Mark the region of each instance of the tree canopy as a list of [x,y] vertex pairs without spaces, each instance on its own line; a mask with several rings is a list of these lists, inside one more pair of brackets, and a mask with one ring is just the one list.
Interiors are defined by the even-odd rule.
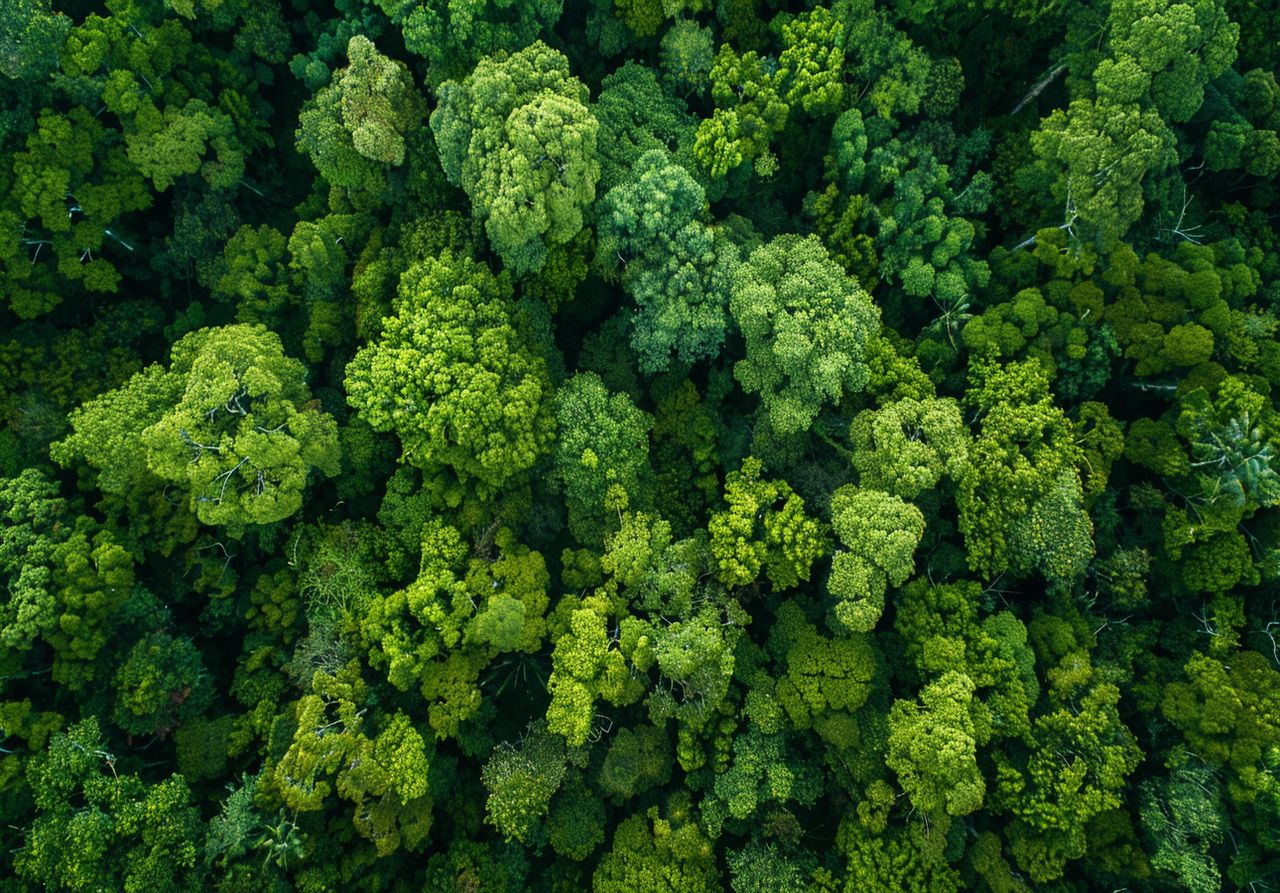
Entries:
[[1264,893],[1280,886],[1280,21],[1274,2],[1210,0],[4,0],[0,24],[0,893],[650,893],[1094,893]]

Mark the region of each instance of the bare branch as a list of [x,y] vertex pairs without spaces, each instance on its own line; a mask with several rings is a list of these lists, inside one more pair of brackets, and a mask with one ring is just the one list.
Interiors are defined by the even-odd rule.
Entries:
[[1016,115],[1029,103],[1033,100],[1067,69],[1066,62],[1059,62],[1049,70],[1049,72],[1033,85],[1028,92],[1017,104],[1010,113],[1011,116]]

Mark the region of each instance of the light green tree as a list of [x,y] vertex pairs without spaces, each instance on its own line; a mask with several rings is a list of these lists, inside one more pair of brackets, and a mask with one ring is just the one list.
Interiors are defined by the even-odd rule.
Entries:
[[555,415],[559,430],[553,453],[555,479],[563,489],[568,508],[570,529],[581,544],[602,545],[608,532],[617,528],[621,521],[620,513],[625,509],[644,510],[651,500],[652,472],[649,462],[648,432],[653,422],[651,415],[638,409],[625,394],[611,394],[595,372],[580,372],[566,382],[555,395]]
[[508,839],[530,844],[535,842],[535,830],[548,812],[552,799],[565,778],[567,766],[564,739],[547,731],[545,722],[535,720],[518,744],[504,743],[495,748],[482,770],[481,778],[489,793],[486,806],[487,821]]
[[569,73],[568,59],[539,41],[505,58],[485,57],[464,81],[446,81],[438,91],[439,103],[430,118],[446,177],[470,196],[476,218],[483,220],[494,250],[518,276],[542,268],[550,247],[567,243],[583,228],[585,208],[593,202],[600,171],[596,146],[599,125],[589,109],[587,88]]
[[812,563],[826,553],[828,543],[823,523],[805,514],[804,502],[784,480],[763,480],[760,460],[750,456],[739,471],[729,472],[725,482],[725,499],[729,509],[713,514],[709,522],[711,552],[717,563],[719,579],[728,586],[746,586],[755,582],[763,569],[775,591],[791,588],[809,579]]
[[150,891],[172,893],[198,888],[204,884],[203,862],[199,859],[200,819],[187,784],[179,774],[150,785],[116,769],[117,758],[106,745],[96,718],[88,718],[52,738],[47,751],[29,762],[26,775],[37,812],[12,863],[17,877],[48,890]]
[[380,54],[367,36],[355,35],[347,43],[348,66],[333,72],[329,85],[321,88],[304,106],[300,114],[296,146],[310,157],[319,172],[330,184],[358,192],[379,193],[385,186],[385,171],[405,162],[406,139],[421,123],[427,108],[405,64]]
[[642,889],[656,893],[708,893],[722,888],[711,845],[687,802],[673,802],[664,816],[656,806],[643,814],[634,814],[620,823],[614,833],[609,852],[604,856],[593,875],[592,888],[597,893],[622,893]]
[[[1092,550],[1090,521],[1081,515],[1079,475],[1075,467],[1081,453],[1071,421],[1052,401],[1047,375],[1037,360],[1002,365],[975,363],[968,400],[982,414],[981,428],[970,449],[970,472],[962,479],[958,492],[959,523],[970,569],[994,577],[1013,567],[1026,570],[1036,568],[1056,582],[1070,582],[1082,569]],[[1053,553],[1040,550],[1054,541]]]
[[189,510],[204,524],[223,526],[235,534],[249,525],[275,523],[298,512],[312,471],[328,476],[338,473],[340,456],[335,420],[313,403],[302,363],[285,355],[279,337],[261,326],[236,325],[195,331],[173,345],[169,370],[153,366],[73,412],[71,435],[52,449],[55,458],[66,465],[81,460],[96,472],[98,486],[108,494],[125,497],[134,489],[173,485],[185,494]]
[[937,818],[963,816],[982,807],[986,787],[977,760],[977,746],[970,707],[974,692],[974,683],[967,675],[952,671],[931,682],[922,690],[919,702],[896,700],[889,716],[889,739],[886,763],[895,773],[914,806],[927,815]]
[[427,470],[449,467],[464,483],[473,480],[490,493],[529,469],[552,443],[553,421],[550,409],[550,381],[545,362],[531,343],[527,327],[521,326],[507,276],[495,276],[484,264],[448,251],[413,266],[402,278],[394,315],[384,320],[379,340],[361,349],[346,369],[347,400],[375,430],[398,433],[406,460]]
[[831,499],[832,528],[844,548],[836,552],[827,589],[835,599],[834,616],[839,627],[847,630],[870,631],[883,613],[888,586],[901,586],[914,570],[914,552],[924,534],[925,524],[923,513],[913,505],[887,493],[846,485],[835,492]]
[[330,477],[338,472],[340,456],[335,420],[312,402],[302,363],[285,355],[279,337],[260,326],[239,325],[195,331],[173,345],[169,373],[183,388],[177,402],[140,434],[150,470],[161,479],[187,491],[191,511],[205,524],[225,526],[233,532],[252,524],[271,524],[293,515],[299,509],[312,469]]
[[837,402],[848,392],[856,392],[865,386],[868,377],[864,362],[864,343],[879,330],[878,312],[860,286],[832,260],[817,236],[782,235],[752,252],[736,278],[730,300],[730,310],[745,339],[746,357],[735,364],[733,373],[746,392],[760,395],[768,421],[775,433],[786,435],[806,430],[823,406]]
[[853,449],[852,459],[864,487],[882,490],[904,499],[911,499],[937,486],[944,476],[953,482],[962,478],[968,467],[970,438],[956,401],[945,398],[905,398],[886,402],[881,408],[864,410],[855,417],[850,427],[850,439]]

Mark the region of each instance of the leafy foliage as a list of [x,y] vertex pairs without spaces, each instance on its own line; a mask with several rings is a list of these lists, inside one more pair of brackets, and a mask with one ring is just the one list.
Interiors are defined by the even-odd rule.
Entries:
[[581,0],[113,0],[96,4],[6,0],[0,21],[0,842],[7,855],[0,891],[495,893],[526,891],[952,891],[1263,891],[1280,886],[1280,244],[1280,29],[1271,4],[1234,0]]

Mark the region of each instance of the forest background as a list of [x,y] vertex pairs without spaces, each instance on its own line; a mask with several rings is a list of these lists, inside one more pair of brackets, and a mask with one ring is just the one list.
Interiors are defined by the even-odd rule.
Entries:
[[0,891],[468,891],[1164,891],[1273,890],[1280,886],[1280,245],[1280,9],[1255,0],[323,0],[1,0],[0,37]]

